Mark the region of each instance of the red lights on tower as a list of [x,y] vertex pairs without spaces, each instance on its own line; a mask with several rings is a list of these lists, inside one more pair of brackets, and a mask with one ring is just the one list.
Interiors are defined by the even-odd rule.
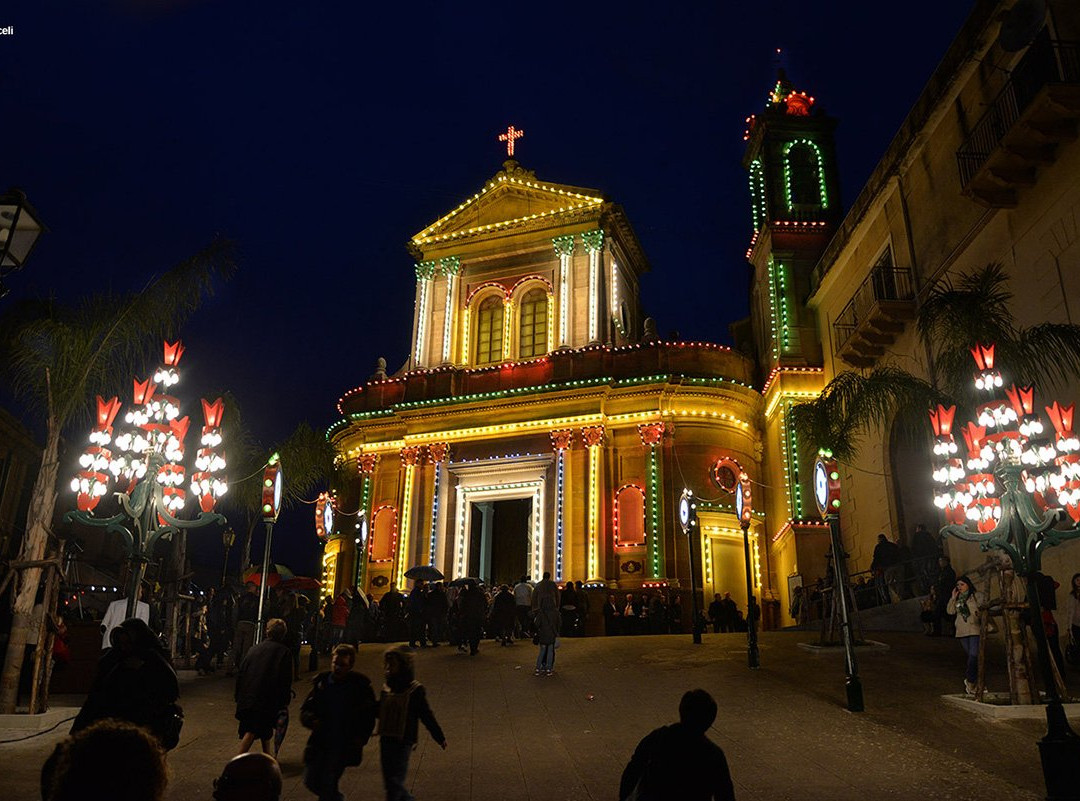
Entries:
[[515,148],[514,141],[524,136],[524,132],[515,128],[512,124],[507,129],[506,133],[499,135],[498,140],[506,143],[508,157],[513,157],[515,152]]

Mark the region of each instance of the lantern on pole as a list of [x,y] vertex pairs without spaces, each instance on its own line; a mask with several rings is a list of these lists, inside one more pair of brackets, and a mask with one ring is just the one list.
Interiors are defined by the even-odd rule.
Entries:
[[279,454],[275,452],[269,459],[264,471],[262,498],[262,514],[266,532],[259,593],[258,613],[255,636],[255,643],[261,642],[265,622],[264,617],[271,556],[273,529],[281,509],[283,485],[283,473]]
[[752,488],[748,475],[738,461],[729,457],[719,459],[714,468],[714,473],[721,488],[733,494],[736,516],[743,534],[744,557],[747,601],[747,626],[748,666],[752,669],[760,668],[760,654],[757,636],[757,623],[760,616],[760,607],[757,603],[754,594],[753,572],[749,539],[749,528],[752,516]]

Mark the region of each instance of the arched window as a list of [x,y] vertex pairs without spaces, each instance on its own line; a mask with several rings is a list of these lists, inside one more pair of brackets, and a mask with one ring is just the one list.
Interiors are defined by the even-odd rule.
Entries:
[[787,200],[789,211],[808,206],[827,208],[822,158],[819,148],[811,140],[801,139],[788,145],[785,151],[785,171]]
[[548,313],[548,302],[547,295],[543,289],[537,288],[525,294],[521,301],[520,307],[519,330],[519,358],[531,358],[541,356],[547,352]]
[[396,547],[397,531],[397,516],[395,508],[391,506],[383,506],[376,511],[372,526],[370,549],[370,557],[372,561],[388,561],[393,559]]
[[636,485],[630,484],[621,488],[616,495],[615,522],[616,545],[620,546],[641,545],[645,544],[645,498],[643,490]]
[[493,294],[481,302],[478,309],[475,364],[479,365],[490,364],[501,360],[503,349],[503,316],[504,312],[502,298]]

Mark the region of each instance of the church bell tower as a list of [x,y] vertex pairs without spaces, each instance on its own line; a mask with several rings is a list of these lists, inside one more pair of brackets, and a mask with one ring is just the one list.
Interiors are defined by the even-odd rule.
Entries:
[[836,121],[815,109],[815,98],[795,89],[781,69],[763,112],[747,118],[743,164],[749,173],[752,237],[747,257],[754,269],[751,290],[751,323],[754,336],[754,349],[763,380],[778,366],[821,366],[822,354],[813,314],[805,307],[811,272],[842,218],[833,137]]

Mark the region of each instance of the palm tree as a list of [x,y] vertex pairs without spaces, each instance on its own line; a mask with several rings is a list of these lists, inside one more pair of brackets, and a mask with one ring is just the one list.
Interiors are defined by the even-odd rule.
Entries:
[[48,554],[57,490],[59,442],[64,431],[89,417],[93,396],[107,393],[144,367],[163,340],[170,337],[212,291],[216,280],[229,277],[235,269],[229,243],[220,240],[188,260],[149,280],[142,289],[124,294],[98,293],[68,305],[54,300],[29,302],[13,307],[0,322],[0,332],[6,376],[14,392],[44,413],[45,444],[29,507],[24,536],[17,559],[17,565],[36,565],[15,571],[13,621],[0,679],[0,713],[13,713],[35,599],[41,579],[41,564]]
[[862,437],[895,421],[903,433],[915,441],[929,441],[930,428],[925,414],[934,403],[957,404],[959,420],[971,412],[975,401],[970,350],[978,343],[996,343],[997,363],[1004,365],[1015,384],[1058,388],[1080,376],[1080,325],[1044,323],[1029,327],[1018,327],[1011,309],[1013,297],[1007,286],[1008,278],[1000,264],[992,264],[936,286],[917,310],[916,329],[926,357],[929,381],[888,363],[867,372],[844,371],[835,376],[816,399],[794,406],[791,419],[810,454],[827,447],[840,462],[852,462],[857,455]]
[[286,438],[270,449],[259,447],[242,422],[242,415],[237,415],[231,425],[230,467],[240,479],[230,485],[230,491],[223,499],[224,507],[231,509],[238,528],[242,525],[245,532],[240,559],[241,573],[250,563],[251,542],[254,531],[262,517],[262,483],[263,469],[271,455],[276,452],[281,458],[284,479],[282,497],[282,508],[290,508],[303,501],[318,486],[327,482],[332,475],[334,454],[324,435],[317,432],[306,422],[301,422]]

